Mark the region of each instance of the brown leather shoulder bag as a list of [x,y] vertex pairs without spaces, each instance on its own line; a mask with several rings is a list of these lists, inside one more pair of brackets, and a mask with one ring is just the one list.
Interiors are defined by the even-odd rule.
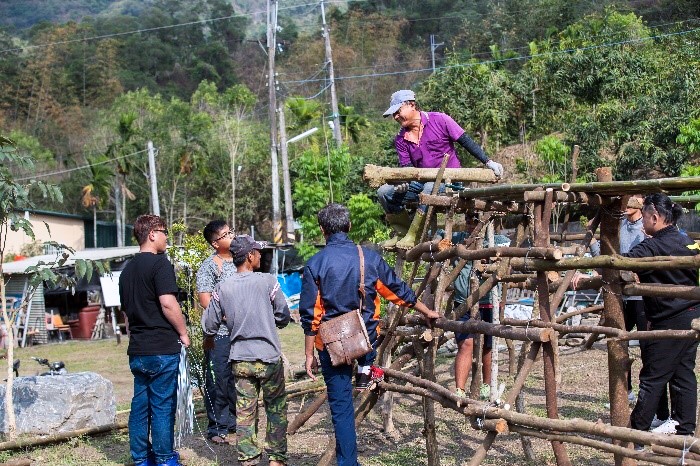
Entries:
[[357,245],[360,258],[360,279],[359,292],[361,300],[360,308],[343,314],[320,324],[318,332],[323,343],[331,358],[332,366],[347,364],[352,364],[353,360],[370,352],[372,348],[362,315],[365,298],[364,275],[364,256],[361,247]]

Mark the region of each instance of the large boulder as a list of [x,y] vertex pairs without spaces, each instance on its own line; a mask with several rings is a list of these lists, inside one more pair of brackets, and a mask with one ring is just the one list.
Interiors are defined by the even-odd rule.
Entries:
[[[13,398],[18,433],[46,435],[115,423],[116,405],[112,382],[95,373],[85,372],[51,376],[20,377],[14,380]],[[5,385],[0,385],[0,431],[6,432],[5,405]]]

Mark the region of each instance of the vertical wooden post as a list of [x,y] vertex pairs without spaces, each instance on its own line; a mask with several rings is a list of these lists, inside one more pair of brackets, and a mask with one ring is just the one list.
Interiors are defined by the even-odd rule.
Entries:
[[[607,340],[609,379],[609,393],[611,408],[611,426],[628,426],[630,413],[628,404],[627,373],[630,367],[627,343],[608,338]],[[620,272],[612,269],[602,269],[604,310],[603,315],[606,326],[615,328],[624,329],[624,320]],[[619,232],[620,218],[613,213],[620,215],[622,211],[622,203],[620,198],[613,198],[612,203],[605,209],[601,209],[600,233],[601,254],[608,255],[619,253]],[[596,170],[597,182],[612,181],[612,171],[610,167],[603,167]],[[615,466],[625,466],[636,465],[636,460],[615,454]],[[627,442],[613,441],[618,445],[629,447]]]
[[[545,342],[543,346],[544,374],[545,378],[545,392],[548,418],[557,419],[558,415],[555,356],[555,351],[551,342]],[[546,248],[549,244],[549,229],[552,210],[553,191],[549,188],[546,193],[544,203],[535,203],[534,216],[534,227],[535,246]],[[552,310],[550,306],[548,283],[546,271],[537,271],[538,304],[541,318],[544,322],[552,322]],[[552,446],[558,466],[571,466],[564,444],[558,441],[551,441]]]

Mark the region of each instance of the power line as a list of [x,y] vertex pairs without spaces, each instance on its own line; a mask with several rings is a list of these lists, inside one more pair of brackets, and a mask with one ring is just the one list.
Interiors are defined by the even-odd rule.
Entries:
[[146,152],[146,149],[132,153],[98,162],[63,170],[52,172],[40,174],[36,174],[29,176],[18,178],[17,177],[16,181],[26,181],[31,179],[40,178],[56,175],[67,173],[84,169],[89,168],[93,166],[106,164],[114,161],[119,160],[136,155],[141,153]]
[[[575,52],[583,52],[603,48],[644,42],[668,37],[685,35],[700,31],[699,27],[694,29],[670,33],[609,43],[562,50],[501,59],[488,60],[471,63],[460,63],[438,67],[435,70],[445,70],[449,69],[508,62],[563,54]],[[407,74],[425,72],[433,72],[432,68],[421,68],[423,69],[405,70],[382,73],[375,73],[359,75],[343,76],[337,76],[335,80],[346,80],[388,76]],[[280,82],[284,84],[311,83],[325,81],[322,79],[307,80],[303,80]]]

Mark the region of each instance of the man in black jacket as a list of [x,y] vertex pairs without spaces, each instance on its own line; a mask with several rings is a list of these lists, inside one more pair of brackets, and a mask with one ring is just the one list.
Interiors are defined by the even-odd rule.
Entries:
[[[677,422],[676,435],[693,435],[696,423],[697,383],[694,371],[698,341],[693,339],[658,339],[641,346],[642,369],[640,373],[640,389],[637,403],[631,415],[631,427],[640,430],[648,430],[657,407],[664,387],[669,383],[672,412],[672,418]],[[656,193],[645,197],[642,213],[644,230],[650,236],[623,256],[637,258],[659,256],[694,256],[699,252],[697,246],[690,238],[679,231],[675,224],[683,210],[663,194]],[[700,301],[676,298],[644,296],[646,316],[651,330],[689,330],[693,319],[700,317]],[[667,270],[652,270],[637,272],[641,283],[647,283],[698,286],[698,269],[675,268]]]

